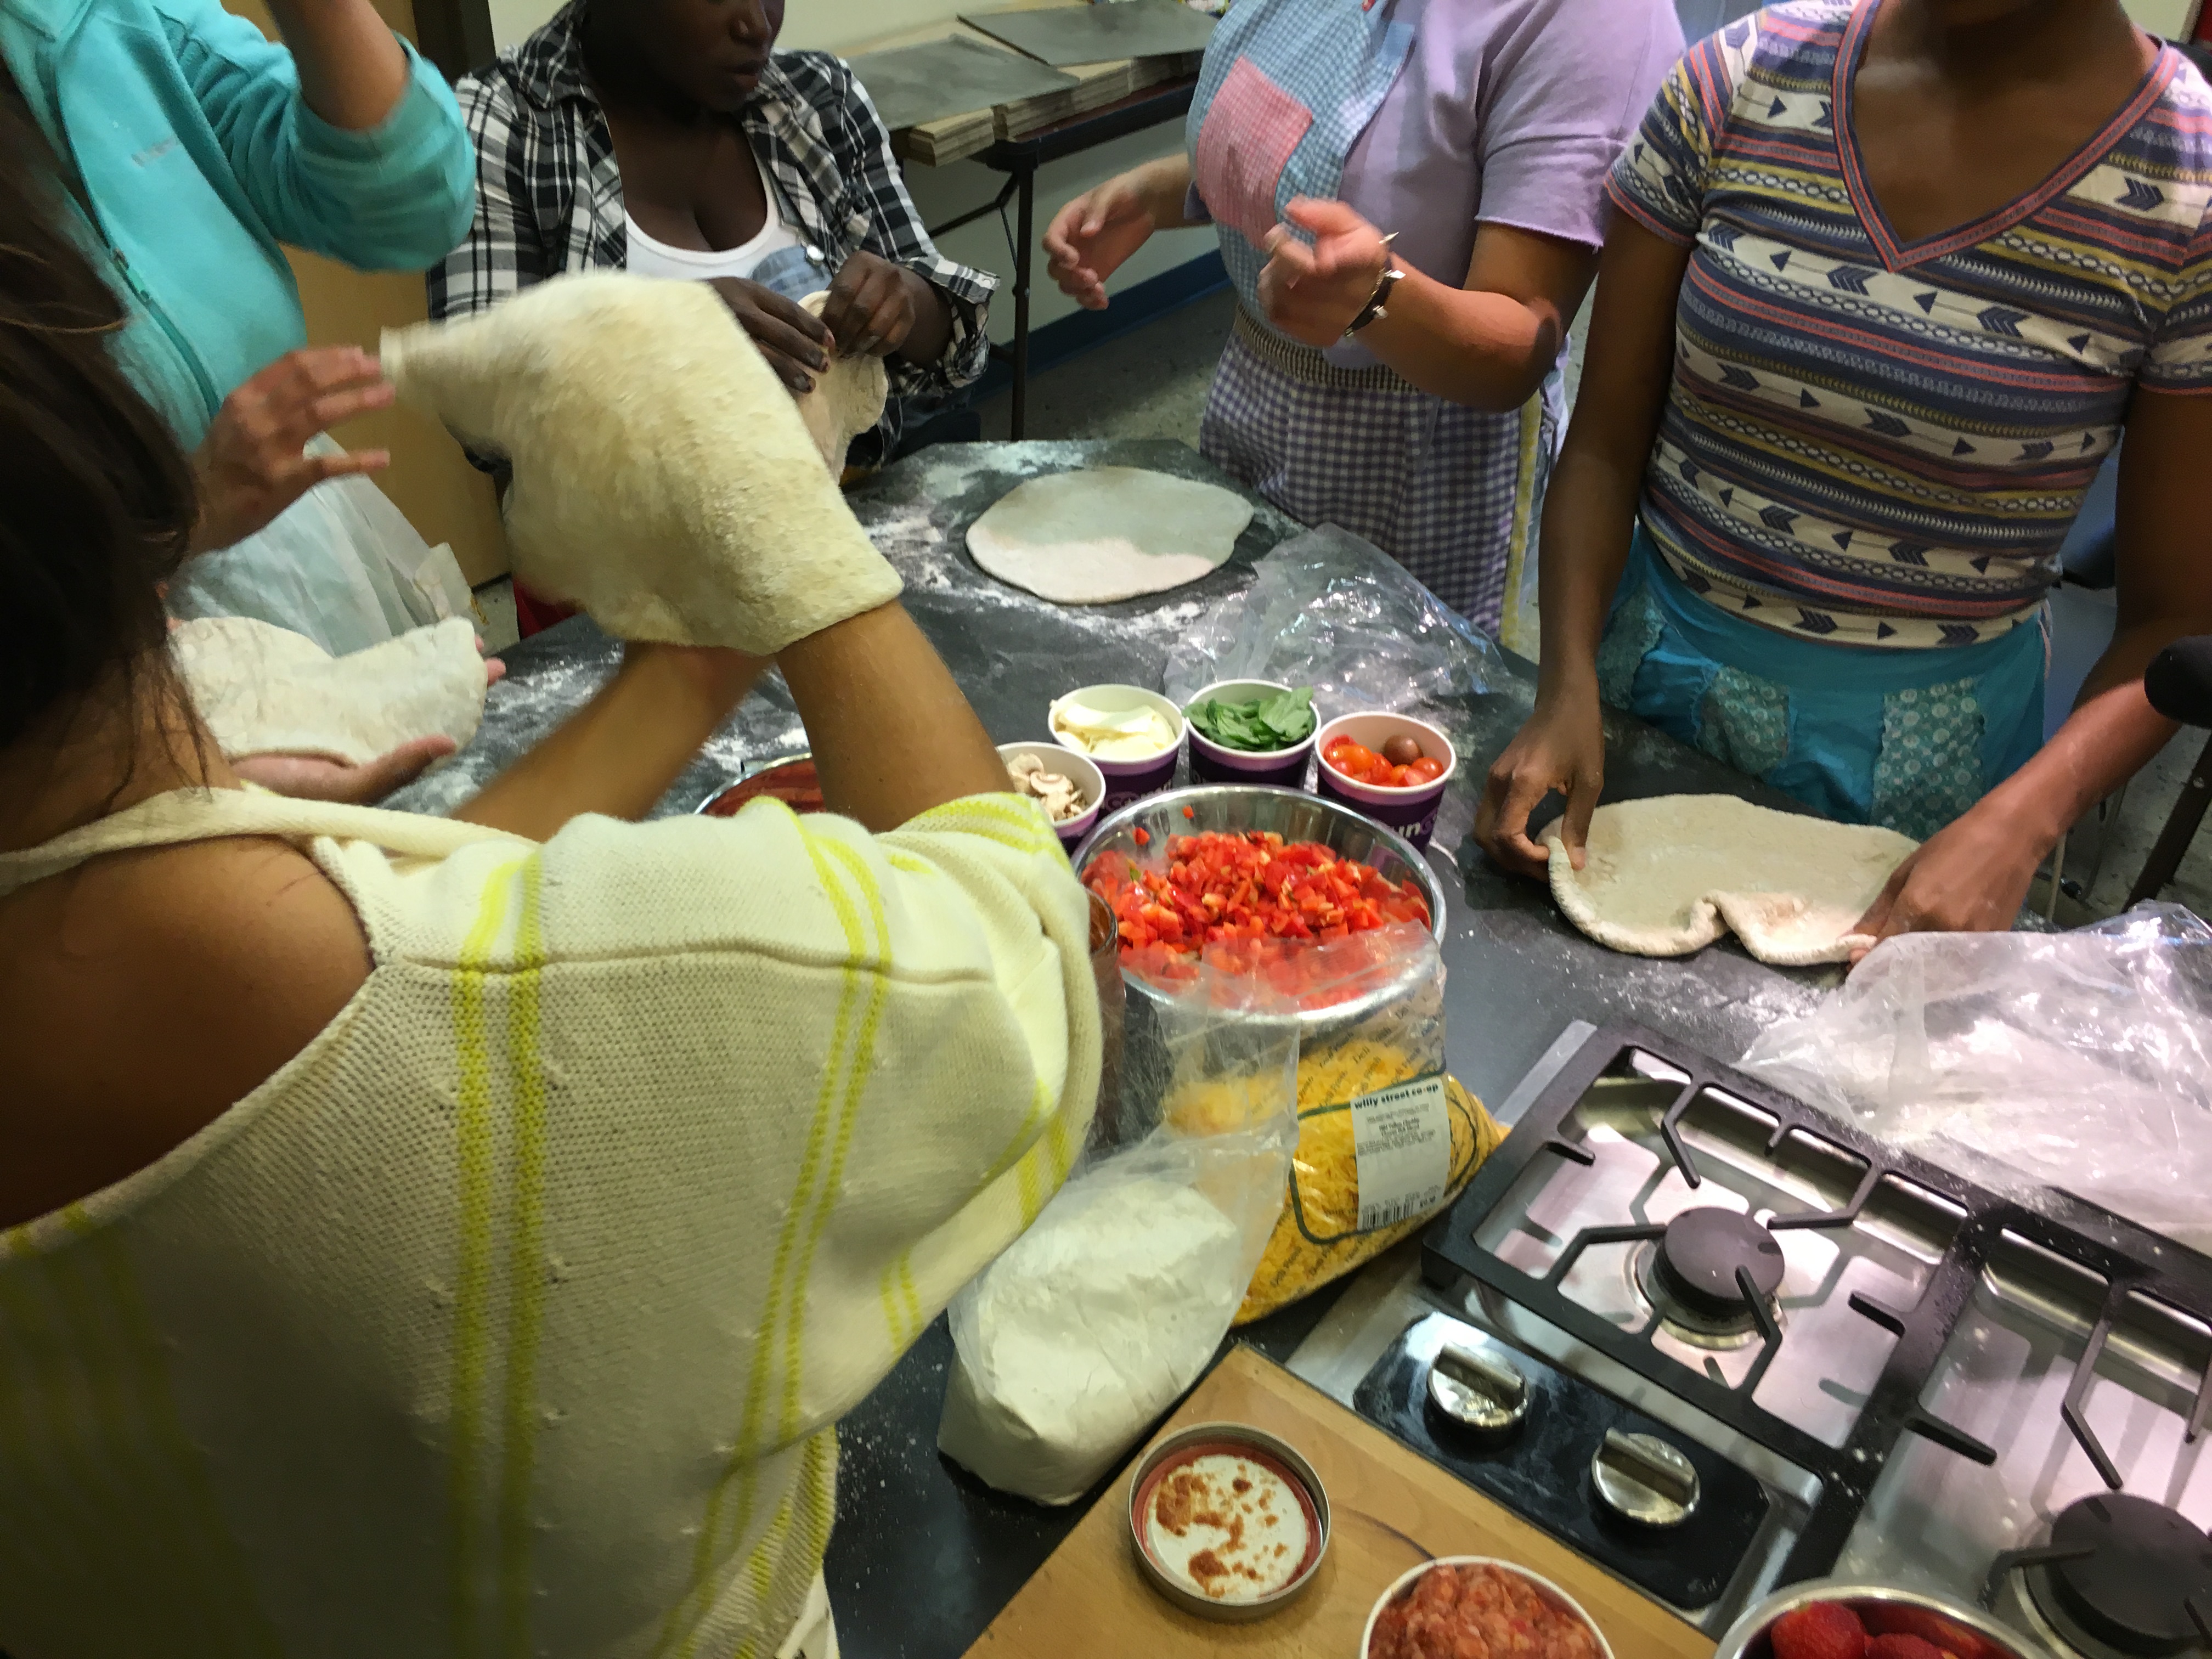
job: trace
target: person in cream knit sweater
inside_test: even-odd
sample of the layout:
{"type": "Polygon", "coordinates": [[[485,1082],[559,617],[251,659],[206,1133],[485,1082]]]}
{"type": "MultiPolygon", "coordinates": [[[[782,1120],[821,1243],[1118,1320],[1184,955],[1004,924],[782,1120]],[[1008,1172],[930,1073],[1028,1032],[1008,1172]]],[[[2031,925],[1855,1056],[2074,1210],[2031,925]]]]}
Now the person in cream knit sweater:
{"type": "Polygon", "coordinates": [[[0,131],[0,581],[15,607],[0,684],[0,1648],[20,1656],[603,1656],[691,1659],[836,1652],[819,1570],[834,1509],[834,1428],[963,1284],[1023,1231],[1065,1176],[1088,1127],[1100,1060],[1085,900],[1047,823],[1006,788],[994,749],[939,661],[894,600],[776,647],[834,814],[803,819],[763,802],[732,817],[634,822],[769,665],[724,647],[634,645],[599,697],[450,821],[283,799],[240,787],[176,690],[155,586],[183,555],[194,511],[187,466],[102,347],[119,309],[52,219],[58,194],[12,131],[0,131]]]}

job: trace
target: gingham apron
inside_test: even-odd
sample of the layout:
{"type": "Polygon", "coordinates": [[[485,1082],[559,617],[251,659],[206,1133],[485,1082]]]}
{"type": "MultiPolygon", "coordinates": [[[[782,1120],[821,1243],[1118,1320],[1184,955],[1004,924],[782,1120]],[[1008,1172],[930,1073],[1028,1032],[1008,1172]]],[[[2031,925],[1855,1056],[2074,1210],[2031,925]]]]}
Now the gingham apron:
{"type": "Polygon", "coordinates": [[[1239,295],[1242,314],[1220,363],[1201,427],[1201,452],[1285,512],[1305,523],[1333,522],[1376,544],[1454,608],[1515,647],[1534,653],[1534,560],[1527,558],[1562,410],[1557,376],[1519,412],[1475,411],[1415,389],[1383,365],[1344,369],[1266,326],[1257,294],[1265,239],[1292,197],[1335,198],[1346,158],[1401,74],[1413,41],[1413,26],[1393,19],[1393,0],[1243,0],[1225,15],[1209,46],[1186,129],[1198,192],[1216,224],[1224,264],[1239,295]]]}

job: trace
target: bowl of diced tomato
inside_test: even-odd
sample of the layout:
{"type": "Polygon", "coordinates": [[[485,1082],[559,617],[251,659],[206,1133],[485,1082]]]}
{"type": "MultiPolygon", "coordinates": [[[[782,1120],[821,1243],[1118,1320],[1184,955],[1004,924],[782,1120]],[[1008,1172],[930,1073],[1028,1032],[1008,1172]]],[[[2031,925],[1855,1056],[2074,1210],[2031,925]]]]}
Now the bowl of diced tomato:
{"type": "Polygon", "coordinates": [[[1260,974],[1320,1024],[1355,1018],[1396,999],[1428,974],[1431,962],[1406,948],[1419,929],[1441,937],[1446,912],[1443,884],[1421,855],[1401,836],[1346,806],[1302,792],[1254,786],[1206,786],[1146,798],[1103,820],[1075,856],[1083,884],[1105,899],[1116,916],[1125,980],[1139,996],[1173,997],[1206,967],[1260,974]],[[1374,958],[1370,971],[1346,973],[1364,948],[1374,958]]]}
{"type": "Polygon", "coordinates": [[[1416,847],[1427,846],[1447,787],[1456,769],[1456,753],[1445,733],[1429,723],[1400,714],[1364,713],[1340,716],[1324,725],[1316,735],[1320,760],[1316,785],[1322,795],[1342,800],[1404,836],[1416,847]]]}

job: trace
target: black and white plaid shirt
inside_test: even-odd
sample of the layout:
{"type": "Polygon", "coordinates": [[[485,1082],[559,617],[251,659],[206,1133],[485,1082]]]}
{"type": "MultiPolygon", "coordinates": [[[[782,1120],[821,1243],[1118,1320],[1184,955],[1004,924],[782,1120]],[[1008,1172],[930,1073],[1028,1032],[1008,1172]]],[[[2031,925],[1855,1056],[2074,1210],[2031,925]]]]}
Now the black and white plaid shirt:
{"type": "MultiPolygon", "coordinates": [[[[431,317],[468,315],[556,274],[626,266],[628,247],[623,191],[608,122],[584,75],[581,51],[582,0],[574,0],[523,43],[460,81],[454,89],[477,156],[477,210],[468,239],[427,276],[431,317]]],[[[976,379],[989,353],[985,314],[996,277],[944,258],[933,244],[905,189],[887,132],[866,92],[843,62],[826,52],[775,52],[739,120],[787,216],[820,247],[832,271],[861,249],[918,272],[945,295],[953,326],[939,360],[920,367],[889,359],[891,388],[900,397],[945,392],[976,379]]]]}

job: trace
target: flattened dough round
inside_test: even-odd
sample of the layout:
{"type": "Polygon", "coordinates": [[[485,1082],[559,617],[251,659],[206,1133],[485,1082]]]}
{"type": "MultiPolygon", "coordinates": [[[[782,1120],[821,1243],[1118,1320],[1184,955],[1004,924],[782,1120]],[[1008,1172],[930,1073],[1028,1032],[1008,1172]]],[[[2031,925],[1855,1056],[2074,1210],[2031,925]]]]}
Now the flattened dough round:
{"type": "Polygon", "coordinates": [[[182,622],[171,635],[172,652],[194,703],[227,758],[264,753],[313,754],[360,765],[415,738],[441,733],[465,745],[478,729],[486,692],[485,672],[470,618],[453,617],[335,659],[306,637],[256,619],[223,617],[182,622]]]}
{"type": "Polygon", "coordinates": [[[1849,931],[1879,895],[1894,869],[1918,844],[1899,832],[1774,811],[1726,795],[1673,795],[1601,805],[1592,817],[1584,870],[1574,871],[1556,824],[1547,834],[1550,884],[1562,911],[1583,933],[1618,951],[1664,958],[1688,955],[1733,930],[1753,956],[1772,964],[1792,966],[1848,960],[1855,936],[1849,931]]]}
{"type": "Polygon", "coordinates": [[[1024,482],[978,517],[967,533],[968,550],[985,573],[1053,602],[1073,605],[1102,604],[1170,590],[1207,576],[1227,560],[1255,511],[1250,502],[1229,489],[1147,470],[1106,465],[1036,477],[1024,482]]]}

